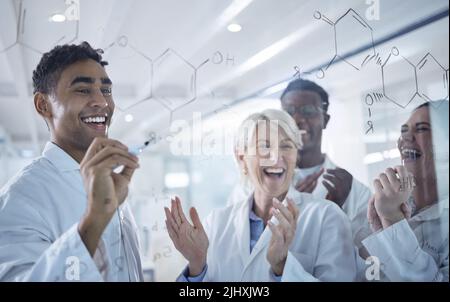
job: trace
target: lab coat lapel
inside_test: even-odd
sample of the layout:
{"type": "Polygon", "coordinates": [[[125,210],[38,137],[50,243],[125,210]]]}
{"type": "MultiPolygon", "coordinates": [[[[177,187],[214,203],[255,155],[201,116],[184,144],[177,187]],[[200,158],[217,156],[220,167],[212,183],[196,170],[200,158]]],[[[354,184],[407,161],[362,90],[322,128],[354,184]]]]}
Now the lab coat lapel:
{"type": "Polygon", "coordinates": [[[250,228],[249,217],[250,205],[251,203],[249,198],[253,198],[253,191],[250,196],[247,200],[240,203],[239,208],[234,218],[234,223],[238,240],[237,239],[238,247],[238,252],[244,265],[247,263],[250,255],[250,228]]]}
{"type": "MultiPolygon", "coordinates": [[[[264,230],[259,239],[255,245],[252,251],[252,252],[245,263],[243,271],[243,277],[246,272],[246,271],[250,266],[258,257],[263,251],[265,251],[270,241],[271,237],[272,234],[270,229],[266,226],[264,230]]],[[[265,257],[265,255],[261,255],[261,257],[265,257]]]]}
{"type": "Polygon", "coordinates": [[[123,242],[125,251],[124,257],[126,258],[125,262],[129,268],[127,268],[129,275],[130,281],[143,281],[142,265],[140,260],[137,233],[135,230],[136,227],[131,219],[132,219],[129,208],[126,205],[119,211],[120,215],[120,223],[122,223],[122,230],[124,234],[123,238],[123,242]]]}

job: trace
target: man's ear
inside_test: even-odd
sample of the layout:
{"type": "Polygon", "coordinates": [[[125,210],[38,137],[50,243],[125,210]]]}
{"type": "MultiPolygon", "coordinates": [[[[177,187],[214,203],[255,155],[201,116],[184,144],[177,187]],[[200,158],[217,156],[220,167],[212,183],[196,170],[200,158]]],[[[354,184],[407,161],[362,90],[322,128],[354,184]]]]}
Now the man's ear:
{"type": "Polygon", "coordinates": [[[330,119],[330,115],[326,113],[324,113],[324,124],[323,129],[326,129],[328,123],[330,119]]]}
{"type": "Polygon", "coordinates": [[[47,94],[42,94],[44,93],[37,92],[34,96],[34,103],[36,111],[45,119],[47,119],[51,117],[52,116],[51,107],[49,103],[48,96],[47,94]]]}

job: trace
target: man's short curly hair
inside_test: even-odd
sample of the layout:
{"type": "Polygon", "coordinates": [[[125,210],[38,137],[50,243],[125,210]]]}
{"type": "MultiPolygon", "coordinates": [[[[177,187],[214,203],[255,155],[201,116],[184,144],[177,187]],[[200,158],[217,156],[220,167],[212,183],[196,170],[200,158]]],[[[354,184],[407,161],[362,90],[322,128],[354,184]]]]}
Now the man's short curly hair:
{"type": "Polygon", "coordinates": [[[91,59],[97,62],[102,66],[108,65],[108,62],[102,60],[103,51],[100,49],[93,49],[88,42],[84,41],[78,45],[62,45],[54,47],[51,51],[44,54],[35,70],[33,72],[33,94],[38,92],[48,94],[53,93],[59,79],[64,69],[70,65],[82,60],[91,59]]]}
{"type": "Polygon", "coordinates": [[[280,98],[282,102],[284,97],[288,92],[293,91],[309,91],[317,93],[321,98],[323,110],[325,113],[328,111],[329,103],[329,98],[328,94],[322,87],[315,83],[315,82],[303,79],[296,79],[288,84],[287,88],[285,89],[280,98]]]}

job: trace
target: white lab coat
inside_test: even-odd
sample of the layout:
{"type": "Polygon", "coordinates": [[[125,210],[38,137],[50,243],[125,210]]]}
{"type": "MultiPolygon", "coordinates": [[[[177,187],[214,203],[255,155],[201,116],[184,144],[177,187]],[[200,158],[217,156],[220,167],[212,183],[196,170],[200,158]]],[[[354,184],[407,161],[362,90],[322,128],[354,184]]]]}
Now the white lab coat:
{"type": "MultiPolygon", "coordinates": [[[[362,243],[370,255],[378,257],[381,267],[381,272],[380,277],[381,281],[449,281],[449,197],[423,210],[408,220],[404,219],[389,227],[373,234],[362,241],[362,243]]],[[[360,277],[365,277],[365,273],[359,273],[360,277]]],[[[373,272],[373,268],[369,269],[373,272]]]]}
{"type": "MultiPolygon", "coordinates": [[[[361,232],[361,230],[368,228],[368,225],[366,215],[368,202],[372,195],[370,189],[353,177],[351,189],[347,198],[342,207],[342,209],[347,215],[351,223],[352,232],[354,237],[361,232]]],[[[241,185],[237,185],[233,190],[227,203],[229,205],[244,199],[250,193],[241,185]]],[[[322,183],[324,172],[319,178],[315,189],[311,194],[318,199],[324,199],[328,192],[326,188],[322,183]]],[[[337,167],[329,158],[326,154],[325,159],[322,167],[325,169],[336,169],[337,167]]],[[[296,167],[292,185],[295,185],[301,179],[299,175],[299,169],[296,167]]],[[[358,243],[360,240],[358,237],[358,243]]]]}
{"type": "Polygon", "coordinates": [[[130,281],[142,280],[142,272],[138,249],[137,229],[132,215],[126,203],[118,210],[118,214],[113,217],[103,234],[93,260],[81,239],[78,232],[78,224],[85,211],[87,204],[87,196],[84,189],[78,163],[60,148],[52,143],[47,143],[42,156],[25,168],[0,190],[0,281],[130,281]],[[118,216],[122,216],[120,225],[118,216]],[[119,235],[123,232],[123,238],[119,235]]]}
{"type": "MultiPolygon", "coordinates": [[[[356,267],[355,256],[352,242],[350,224],[344,213],[333,203],[316,199],[310,194],[298,192],[292,188],[288,193],[289,197],[293,198],[300,210],[295,238],[289,250],[281,281],[353,281],[356,274],[356,267]]],[[[209,245],[207,257],[207,269],[204,281],[273,281],[269,263],[266,258],[268,247],[272,233],[267,226],[250,254],[250,224],[249,219],[251,196],[246,199],[222,209],[214,210],[206,219],[204,225],[209,241],[209,245]]]]}

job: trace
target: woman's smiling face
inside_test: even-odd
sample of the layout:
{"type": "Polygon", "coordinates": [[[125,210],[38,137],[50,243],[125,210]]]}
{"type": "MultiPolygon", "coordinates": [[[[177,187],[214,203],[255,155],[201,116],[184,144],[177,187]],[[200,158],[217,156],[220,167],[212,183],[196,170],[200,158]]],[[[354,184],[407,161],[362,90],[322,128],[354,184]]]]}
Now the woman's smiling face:
{"type": "Polygon", "coordinates": [[[294,142],[287,136],[285,131],[281,127],[277,127],[277,133],[270,133],[270,127],[264,127],[268,129],[265,135],[256,129],[255,133],[251,141],[250,149],[256,150],[255,154],[246,154],[243,158],[243,164],[248,173],[249,178],[254,188],[262,193],[275,197],[277,197],[287,192],[293,177],[295,167],[297,158],[297,148],[294,142]]]}

